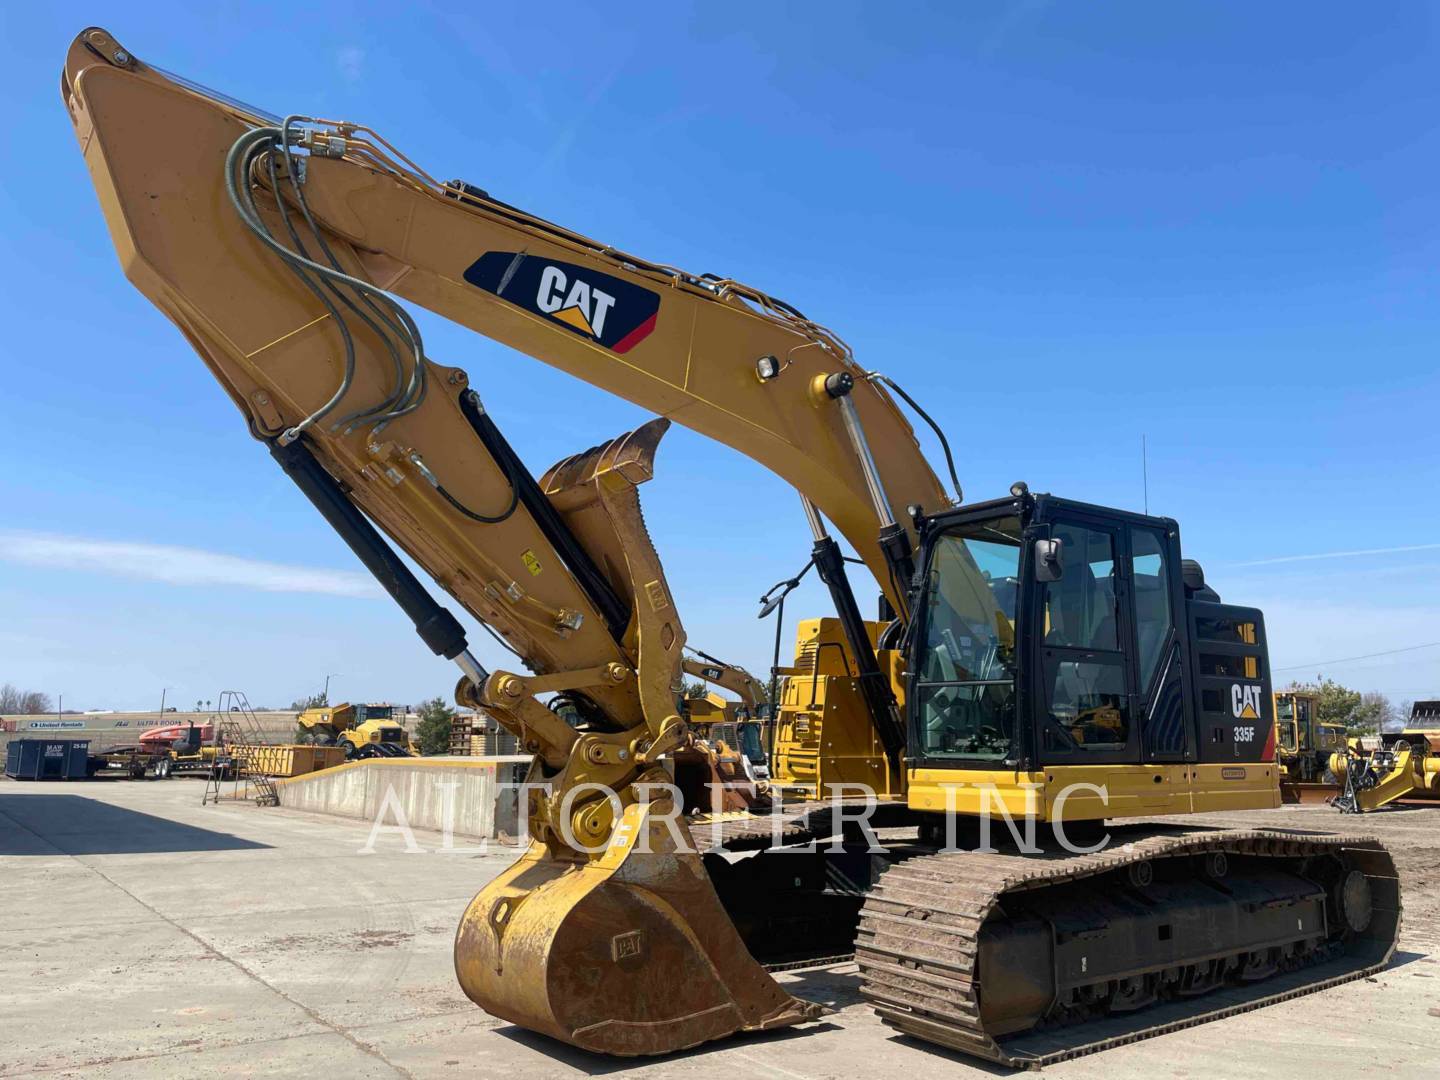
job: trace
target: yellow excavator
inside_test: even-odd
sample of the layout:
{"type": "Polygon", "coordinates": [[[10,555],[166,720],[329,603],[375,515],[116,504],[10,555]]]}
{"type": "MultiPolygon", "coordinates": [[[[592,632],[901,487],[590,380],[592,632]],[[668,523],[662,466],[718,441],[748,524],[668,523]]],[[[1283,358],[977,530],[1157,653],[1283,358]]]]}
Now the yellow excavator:
{"type": "Polygon", "coordinates": [[[236,404],[248,428],[412,620],[425,644],[460,668],[456,700],[494,715],[532,754],[528,851],[474,897],[455,937],[456,974],[467,995],[491,1014],[593,1052],[661,1054],[729,1035],[812,1022],[826,1011],[777,984],[770,970],[854,953],[866,997],[886,1023],[911,1036],[1006,1065],[1037,1065],[1266,1004],[1378,970],[1394,950],[1401,904],[1393,861],[1376,840],[1263,830],[1189,828],[1124,820],[1279,805],[1263,615],[1222,601],[1182,555],[1176,523],[1013,488],[998,499],[967,504],[932,471],[898,402],[929,416],[888,377],[860,365],[841,338],[784,301],[734,280],[648,261],[544,220],[465,181],[440,182],[368,126],[262,111],[152,66],[102,28],[87,28],[68,49],[60,88],[125,274],[180,330],[236,404]],[[816,752],[817,796],[702,836],[687,823],[665,761],[688,736],[678,705],[686,632],[640,513],[638,494],[671,421],[745,453],[797,489],[812,539],[811,559],[836,611],[805,629],[820,678],[789,678],[801,705],[848,745],[845,758],[816,752]],[[430,360],[405,300],[652,411],[658,419],[532,476],[512,450],[464,370],[430,360]],[[392,541],[516,655],[510,670],[486,670],[471,652],[462,627],[406,567],[392,541]],[[862,617],[840,538],[880,586],[880,619],[862,617]]]}
{"type": "Polygon", "coordinates": [[[735,694],[735,699],[728,699],[712,691],[684,703],[684,718],[689,727],[705,737],[712,746],[723,742],[728,756],[733,758],[738,769],[752,782],[769,780],[769,757],[768,752],[771,710],[763,683],[743,668],[686,646],[690,653],[682,661],[682,672],[735,694]]]}

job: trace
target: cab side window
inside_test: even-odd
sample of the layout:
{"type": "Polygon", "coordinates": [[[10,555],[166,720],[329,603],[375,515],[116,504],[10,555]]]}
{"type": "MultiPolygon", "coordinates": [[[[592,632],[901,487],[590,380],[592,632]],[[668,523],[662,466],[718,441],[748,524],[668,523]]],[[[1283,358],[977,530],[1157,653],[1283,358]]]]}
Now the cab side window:
{"type": "Polygon", "coordinates": [[[1047,583],[1044,601],[1044,650],[1048,697],[1044,740],[1047,750],[1066,752],[1100,752],[1120,750],[1129,742],[1131,721],[1118,615],[1118,590],[1113,535],[1075,524],[1061,523],[1052,527],[1052,535],[1063,543],[1064,574],[1058,581],[1047,583]]]}
{"type": "Polygon", "coordinates": [[[1052,534],[1062,541],[1065,572],[1059,580],[1048,584],[1046,594],[1046,644],[1083,649],[1119,650],[1113,544],[1110,534],[1090,530],[1079,526],[1062,524],[1055,527],[1052,534]]]}
{"type": "Polygon", "coordinates": [[[1148,694],[1163,659],[1162,652],[1169,639],[1173,624],[1168,570],[1162,536],[1152,530],[1134,528],[1130,530],[1132,574],[1139,667],[1139,686],[1142,694],[1148,694]]]}

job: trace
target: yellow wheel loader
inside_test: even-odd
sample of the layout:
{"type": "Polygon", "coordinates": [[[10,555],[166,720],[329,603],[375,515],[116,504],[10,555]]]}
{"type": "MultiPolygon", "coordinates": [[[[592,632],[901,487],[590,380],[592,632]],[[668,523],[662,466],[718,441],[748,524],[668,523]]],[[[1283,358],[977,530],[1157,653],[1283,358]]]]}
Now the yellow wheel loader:
{"type": "Polygon", "coordinates": [[[997,499],[963,502],[944,435],[951,491],[928,466],[900,403],[934,426],[923,406],[796,307],[739,281],[643,259],[547,221],[462,180],[439,181],[366,125],[267,113],[160,70],[103,29],[87,28],[69,47],[60,89],[126,275],[180,330],[237,405],[245,425],[402,608],[427,646],[459,667],[456,701],[495,716],[534,756],[525,806],[531,847],[473,898],[456,935],[454,964],[465,994],[491,1014],[588,1050],[622,1055],[666,1053],[728,1035],[813,1022],[825,1009],[780,987],[767,969],[854,954],[866,998],[900,1032],[1005,1065],[1037,1065],[1291,997],[1379,969],[1394,951],[1401,901],[1393,860],[1374,839],[1130,823],[1155,816],[1278,806],[1264,617],[1257,609],[1223,602],[1182,555],[1177,523],[1014,488],[997,499]],[[791,707],[823,732],[813,754],[817,798],[707,829],[692,828],[664,762],[688,737],[677,703],[687,637],[637,499],[671,421],[745,453],[797,489],[816,571],[836,610],[810,632],[818,678],[791,677],[791,707]],[[655,413],[658,419],[532,475],[513,452],[465,371],[430,360],[406,303],[417,304],[655,413]],[[511,670],[487,670],[470,651],[463,628],[407,568],[393,542],[516,655],[511,670]],[[878,629],[861,615],[842,538],[884,595],[878,629]],[[574,726],[544,703],[564,696],[574,726]]]}

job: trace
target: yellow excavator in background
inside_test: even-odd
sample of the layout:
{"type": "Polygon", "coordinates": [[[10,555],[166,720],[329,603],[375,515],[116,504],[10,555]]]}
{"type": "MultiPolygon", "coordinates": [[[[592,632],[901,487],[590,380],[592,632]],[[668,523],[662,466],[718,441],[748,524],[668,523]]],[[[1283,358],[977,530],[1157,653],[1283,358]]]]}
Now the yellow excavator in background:
{"type": "Polygon", "coordinates": [[[727,699],[711,690],[684,703],[684,719],[692,730],[705,739],[751,783],[768,781],[769,775],[769,746],[771,708],[763,684],[742,667],[724,662],[711,655],[686,646],[690,654],[682,659],[682,672],[736,694],[736,699],[727,699]]]}
{"type": "Polygon", "coordinates": [[[647,261],[544,220],[463,181],[439,182],[367,126],[266,113],[154,68],[102,29],[89,28],[71,44],[60,87],[126,276],[178,326],[241,411],[248,428],[413,621],[425,644],[460,667],[457,701],[495,716],[532,754],[528,852],[480,890],[464,915],[454,948],[460,986],[489,1013],[589,1050],[623,1055],[665,1053],[728,1035],[814,1021],[824,1007],[788,994],[766,970],[854,952],[866,997],[886,1023],[914,1037],[1007,1065],[1037,1065],[1233,1013],[1378,970],[1394,950],[1401,904],[1393,860],[1375,840],[1273,832],[1114,824],[1111,848],[1086,855],[1109,821],[1279,805],[1263,615],[1222,601],[1181,553],[1177,523],[1013,488],[1002,498],[967,504],[932,472],[896,399],[929,416],[888,377],[862,367],[839,337],[782,300],[736,281],[647,261]],[[678,705],[686,633],[638,507],[661,438],[672,420],[743,452],[796,488],[834,616],[800,625],[815,668],[787,679],[792,731],[806,712],[818,780],[852,776],[873,798],[789,804],[705,839],[685,821],[665,761],[688,737],[678,705]],[[512,451],[464,370],[429,360],[405,299],[656,413],[658,420],[559,462],[536,480],[512,451]],[[411,574],[386,535],[516,655],[512,670],[487,671],[470,651],[462,626],[411,574]],[[837,534],[851,545],[883,594],[878,626],[861,616],[837,534]],[[983,843],[990,809],[1019,819],[1025,836],[983,843]],[[877,853],[866,829],[891,830],[877,853]],[[563,699],[574,725],[541,700],[563,699]]]}

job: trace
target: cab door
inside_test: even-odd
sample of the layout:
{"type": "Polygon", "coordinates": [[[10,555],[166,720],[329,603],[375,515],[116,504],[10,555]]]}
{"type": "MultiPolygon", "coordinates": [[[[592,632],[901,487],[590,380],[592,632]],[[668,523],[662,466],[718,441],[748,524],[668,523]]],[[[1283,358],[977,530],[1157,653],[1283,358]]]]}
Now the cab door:
{"type": "Polygon", "coordinates": [[[1193,705],[1185,691],[1185,665],[1188,654],[1178,535],[1168,528],[1147,524],[1130,524],[1126,530],[1126,565],[1134,640],[1133,651],[1136,682],[1136,718],[1141,730],[1142,761],[1159,763],[1194,760],[1195,728],[1193,705]]]}
{"type": "Polygon", "coordinates": [[[1060,541],[1063,571],[1059,579],[1040,584],[1033,599],[1037,684],[1032,698],[1037,752],[1041,764],[1133,764],[1141,762],[1141,744],[1134,669],[1134,640],[1128,582],[1124,564],[1127,537],[1117,521],[1066,509],[1049,522],[1050,538],[1060,541]]]}

